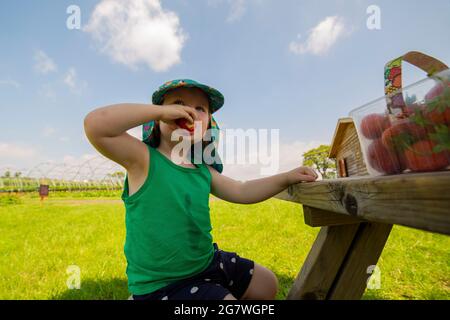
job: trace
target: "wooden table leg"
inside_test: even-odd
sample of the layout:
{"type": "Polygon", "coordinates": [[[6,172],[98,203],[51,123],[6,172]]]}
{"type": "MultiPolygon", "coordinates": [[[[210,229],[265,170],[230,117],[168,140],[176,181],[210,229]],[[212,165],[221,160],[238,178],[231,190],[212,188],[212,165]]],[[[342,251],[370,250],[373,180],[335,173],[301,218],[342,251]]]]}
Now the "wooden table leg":
{"type": "Polygon", "coordinates": [[[356,234],[360,224],[349,224],[351,225],[333,226],[322,227],[287,297],[288,300],[297,299],[325,299],[332,285],[356,234]]]}
{"type": "Polygon", "coordinates": [[[364,292],[370,273],[366,272],[368,267],[377,263],[392,228],[390,224],[362,222],[360,223],[337,226],[330,226],[322,227],[288,295],[287,299],[360,299],[364,292]]]}
{"type": "Polygon", "coordinates": [[[370,266],[376,265],[391,231],[393,225],[378,223],[361,223],[357,233],[354,238],[351,246],[335,280],[326,298],[336,300],[346,299],[347,300],[360,299],[365,291],[367,285],[367,281],[371,274],[367,271],[370,266]]]}

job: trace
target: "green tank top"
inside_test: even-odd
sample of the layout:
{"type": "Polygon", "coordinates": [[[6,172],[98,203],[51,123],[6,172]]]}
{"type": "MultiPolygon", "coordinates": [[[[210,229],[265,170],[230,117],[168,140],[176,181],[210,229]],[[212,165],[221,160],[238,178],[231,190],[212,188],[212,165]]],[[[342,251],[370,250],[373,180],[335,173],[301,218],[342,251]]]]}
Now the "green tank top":
{"type": "Polygon", "coordinates": [[[148,173],[144,183],[137,192],[129,196],[128,173],[125,178],[123,192],[121,196],[126,209],[126,237],[124,251],[127,261],[128,288],[130,292],[137,295],[150,293],[174,282],[197,274],[205,270],[212,261],[214,255],[214,251],[209,210],[209,197],[211,182],[210,172],[204,163],[194,168],[188,168],[177,165],[155,148],[147,145],[150,155],[150,161],[148,173]]]}

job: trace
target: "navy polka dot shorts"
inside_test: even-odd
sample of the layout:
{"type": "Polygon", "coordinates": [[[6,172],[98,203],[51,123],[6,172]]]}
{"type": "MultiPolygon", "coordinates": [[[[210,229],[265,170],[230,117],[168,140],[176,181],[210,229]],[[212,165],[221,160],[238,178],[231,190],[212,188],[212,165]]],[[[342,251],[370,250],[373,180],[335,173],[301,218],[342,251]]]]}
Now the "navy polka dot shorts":
{"type": "Polygon", "coordinates": [[[178,281],[151,293],[142,295],[133,295],[133,300],[221,300],[230,293],[237,299],[241,298],[249,286],[253,274],[254,266],[254,262],[239,256],[233,252],[227,252],[219,249],[216,243],[214,243],[215,250],[213,259],[210,265],[202,272],[192,277],[178,281]]]}

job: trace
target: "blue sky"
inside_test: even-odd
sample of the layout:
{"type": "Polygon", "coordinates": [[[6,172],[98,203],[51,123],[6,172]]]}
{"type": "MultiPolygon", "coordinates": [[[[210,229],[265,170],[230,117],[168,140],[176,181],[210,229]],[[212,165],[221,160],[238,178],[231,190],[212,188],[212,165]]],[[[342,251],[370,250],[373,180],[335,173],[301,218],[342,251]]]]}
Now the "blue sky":
{"type": "MultiPolygon", "coordinates": [[[[202,0],[195,1],[179,0],[140,0],[136,2],[160,7],[145,19],[141,16],[141,24],[133,26],[136,21],[128,20],[118,26],[137,36],[137,41],[121,40],[118,35],[105,28],[106,22],[117,21],[105,11],[94,13],[94,9],[103,1],[83,0],[59,1],[4,0],[0,2],[0,108],[2,119],[0,142],[0,168],[7,166],[26,168],[42,161],[76,161],[97,153],[83,135],[83,117],[96,107],[122,102],[149,103],[152,92],[165,81],[178,78],[191,78],[219,89],[225,95],[225,106],[214,115],[223,128],[280,128],[281,155],[285,169],[298,161],[301,153],[310,146],[331,142],[337,119],[348,115],[350,110],[383,95],[383,67],[386,62],[411,50],[421,51],[449,63],[450,2],[445,0],[423,1],[349,1],[202,0]],[[381,11],[381,30],[369,30],[365,24],[369,16],[366,12],[368,5],[377,5],[381,11]],[[76,4],[81,10],[81,30],[68,30],[66,8],[76,4]],[[156,36],[154,30],[136,30],[139,26],[147,28],[162,27],[156,36]],[[159,62],[158,55],[169,57],[164,66],[159,62]],[[114,45],[102,51],[107,42],[114,45]],[[95,39],[95,35],[102,35],[102,40],[95,39]]],[[[407,67],[404,82],[411,83],[424,77],[423,72],[407,67]]],[[[240,176],[239,167],[229,174],[240,176]]]]}

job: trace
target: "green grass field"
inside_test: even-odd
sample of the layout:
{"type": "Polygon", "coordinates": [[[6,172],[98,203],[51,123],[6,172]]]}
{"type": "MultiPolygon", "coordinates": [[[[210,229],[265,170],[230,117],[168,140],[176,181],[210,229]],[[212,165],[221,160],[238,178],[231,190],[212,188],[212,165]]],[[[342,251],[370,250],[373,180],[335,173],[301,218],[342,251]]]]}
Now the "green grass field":
{"type": "MultiPolygon", "coordinates": [[[[87,198],[66,196],[46,199],[42,205],[37,197],[24,197],[20,204],[0,203],[0,299],[126,299],[128,295],[125,271],[126,263],[123,253],[124,235],[124,207],[122,202],[108,198],[87,198]],[[70,275],[66,270],[71,264],[80,267],[81,289],[68,289],[66,282],[70,275]]],[[[240,255],[253,260],[273,270],[281,283],[277,299],[284,299],[318,232],[318,228],[311,228],[304,224],[300,205],[273,199],[253,205],[237,205],[218,200],[210,202],[214,240],[224,250],[236,252],[240,255]]],[[[450,237],[424,232],[395,225],[378,265],[381,271],[381,289],[366,290],[363,299],[450,299],[450,237]]]]}

